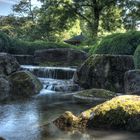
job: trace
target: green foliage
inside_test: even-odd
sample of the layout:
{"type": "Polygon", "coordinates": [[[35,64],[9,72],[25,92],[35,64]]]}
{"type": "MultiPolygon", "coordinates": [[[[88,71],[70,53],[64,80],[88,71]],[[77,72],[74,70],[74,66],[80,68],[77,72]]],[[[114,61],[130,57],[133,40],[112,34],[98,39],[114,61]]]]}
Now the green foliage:
{"type": "Polygon", "coordinates": [[[2,32],[0,32],[0,50],[1,52],[5,52],[8,51],[8,47],[9,48],[11,44],[11,40],[10,39],[7,35],[2,32]]]}
{"type": "MultiPolygon", "coordinates": [[[[135,53],[134,53],[134,62],[135,62],[135,66],[137,69],[140,69],[140,45],[137,47],[137,49],[135,50],[135,53]]],[[[140,43],[139,43],[140,44],[140,43]]]]}
{"type": "Polygon", "coordinates": [[[91,53],[98,54],[116,54],[129,55],[133,55],[135,50],[140,43],[140,32],[138,31],[130,31],[132,32],[121,33],[113,34],[103,38],[101,42],[98,44],[94,45],[94,46],[90,51],[91,53]]]}
{"type": "Polygon", "coordinates": [[[13,54],[34,54],[34,51],[37,50],[43,49],[56,48],[77,48],[74,46],[62,43],[55,43],[43,41],[37,41],[33,42],[18,40],[13,40],[13,44],[12,47],[9,48],[9,52],[13,54]]]}

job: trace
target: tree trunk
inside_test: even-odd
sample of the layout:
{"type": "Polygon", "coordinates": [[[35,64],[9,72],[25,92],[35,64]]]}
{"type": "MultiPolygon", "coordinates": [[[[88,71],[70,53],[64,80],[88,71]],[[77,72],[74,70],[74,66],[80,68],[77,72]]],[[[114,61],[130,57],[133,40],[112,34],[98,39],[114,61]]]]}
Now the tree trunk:
{"type": "Polygon", "coordinates": [[[99,28],[100,12],[97,5],[96,4],[96,8],[95,6],[92,11],[93,15],[93,20],[92,24],[93,22],[92,26],[92,30],[90,31],[92,31],[92,35],[94,39],[95,38],[98,36],[99,28]]]}
{"type": "Polygon", "coordinates": [[[98,1],[96,0],[92,0],[92,4],[93,6],[91,8],[92,19],[90,23],[90,25],[91,37],[94,38],[98,37],[99,27],[99,22],[100,18],[101,10],[99,7],[98,1]]]}
{"type": "Polygon", "coordinates": [[[33,22],[35,22],[34,19],[34,15],[32,9],[32,4],[31,0],[29,0],[29,5],[30,15],[33,22]]]}

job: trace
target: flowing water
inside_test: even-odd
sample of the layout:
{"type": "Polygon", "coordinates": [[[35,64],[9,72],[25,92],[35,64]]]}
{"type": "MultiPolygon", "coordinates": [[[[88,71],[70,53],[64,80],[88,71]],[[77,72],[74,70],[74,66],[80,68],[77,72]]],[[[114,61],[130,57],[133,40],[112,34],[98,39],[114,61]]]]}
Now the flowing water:
{"type": "MultiPolygon", "coordinates": [[[[0,137],[2,137],[6,139],[7,140],[140,140],[140,133],[121,132],[115,131],[95,130],[84,132],[84,133],[76,131],[70,132],[64,132],[60,130],[53,125],[45,125],[47,124],[58,117],[60,115],[66,111],[71,111],[75,114],[78,114],[87,109],[91,107],[89,106],[84,106],[76,104],[71,100],[63,100],[61,99],[61,95],[63,95],[67,93],[69,89],[68,90],[69,85],[72,85],[72,77],[69,78],[71,79],[66,78],[62,79],[52,79],[55,77],[51,77],[39,78],[43,84],[44,86],[39,95],[35,96],[31,99],[20,101],[13,101],[9,103],[0,104],[0,137]],[[57,91],[54,89],[58,86],[64,87],[64,84],[67,88],[66,89],[61,91],[61,90],[57,91]]],[[[79,90],[81,89],[76,89],[79,90]]]]}

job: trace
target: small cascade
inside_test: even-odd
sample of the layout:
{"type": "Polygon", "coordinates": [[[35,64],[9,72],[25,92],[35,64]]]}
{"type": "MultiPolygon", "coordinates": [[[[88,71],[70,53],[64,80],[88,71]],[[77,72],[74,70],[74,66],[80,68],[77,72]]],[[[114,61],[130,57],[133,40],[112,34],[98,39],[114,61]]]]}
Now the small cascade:
{"type": "Polygon", "coordinates": [[[25,65],[21,65],[21,69],[23,70],[27,70],[31,72],[38,77],[45,78],[60,79],[72,79],[73,75],[76,70],[75,68],[65,67],[45,67],[35,66],[25,65]]]}
{"type": "Polygon", "coordinates": [[[59,93],[59,96],[62,93],[68,93],[75,92],[81,90],[80,86],[74,83],[73,81],[73,77],[74,73],[76,70],[75,68],[65,67],[43,67],[37,66],[25,65],[21,65],[21,69],[23,70],[27,70],[31,72],[32,73],[37,76],[43,85],[43,89],[40,92],[39,96],[42,95],[50,95],[52,96],[54,92],[55,94],[59,93]]]}
{"type": "Polygon", "coordinates": [[[59,80],[47,78],[39,78],[39,79],[42,83],[44,86],[42,92],[41,90],[41,94],[52,93],[68,93],[77,91],[81,90],[80,86],[72,82],[74,81],[72,79],[68,80],[59,80]]]}

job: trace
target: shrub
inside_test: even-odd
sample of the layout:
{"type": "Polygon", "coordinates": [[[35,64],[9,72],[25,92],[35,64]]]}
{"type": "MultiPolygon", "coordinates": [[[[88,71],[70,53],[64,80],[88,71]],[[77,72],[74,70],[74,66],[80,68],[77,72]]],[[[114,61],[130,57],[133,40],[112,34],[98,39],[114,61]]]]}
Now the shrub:
{"type": "Polygon", "coordinates": [[[140,44],[135,51],[134,56],[135,67],[139,69],[140,69],[140,44]]]}
{"type": "Polygon", "coordinates": [[[133,55],[135,50],[136,50],[137,47],[140,43],[140,32],[138,31],[132,31],[125,33],[121,33],[113,34],[103,38],[101,42],[93,47],[95,48],[91,50],[92,53],[97,54],[114,54],[129,55],[133,55]]]}
{"type": "Polygon", "coordinates": [[[43,49],[56,48],[77,48],[74,46],[63,43],[56,43],[41,41],[37,41],[33,42],[18,40],[13,40],[12,43],[13,41],[13,46],[9,48],[9,52],[13,54],[34,54],[34,51],[37,50],[43,49]]]}
{"type": "Polygon", "coordinates": [[[7,52],[9,47],[11,46],[11,41],[9,37],[5,34],[2,32],[0,32],[0,52],[7,52]]]}

